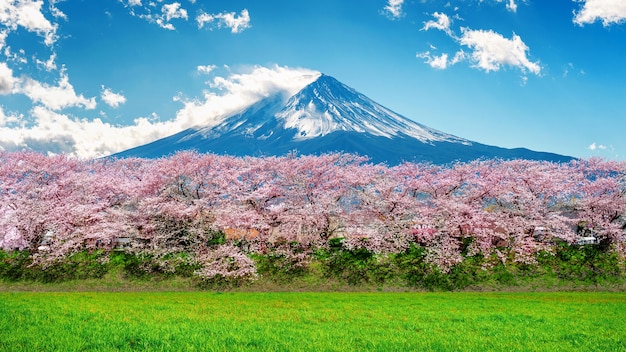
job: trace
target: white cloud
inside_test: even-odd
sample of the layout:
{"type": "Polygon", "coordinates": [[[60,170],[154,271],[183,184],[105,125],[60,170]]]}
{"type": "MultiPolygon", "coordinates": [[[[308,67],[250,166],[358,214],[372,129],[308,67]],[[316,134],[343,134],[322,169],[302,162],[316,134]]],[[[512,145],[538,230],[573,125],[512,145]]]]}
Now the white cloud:
{"type": "Polygon", "coordinates": [[[13,92],[16,80],[13,76],[13,71],[4,63],[0,62],[0,94],[9,94],[13,92]]]}
{"type": "Polygon", "coordinates": [[[528,71],[537,75],[541,73],[541,66],[536,62],[531,62],[527,56],[529,49],[519,36],[515,34],[509,39],[491,30],[473,30],[466,28],[461,29],[462,34],[459,40],[460,44],[472,49],[469,58],[474,67],[487,71],[498,71],[505,65],[511,66],[519,69],[524,72],[528,71]]]}
{"type": "Polygon", "coordinates": [[[450,27],[452,23],[450,17],[443,13],[436,12],[431,15],[435,17],[436,21],[432,20],[425,22],[422,30],[426,31],[430,29],[437,29],[442,31],[446,33],[452,37],[452,33],[450,27]]]}
{"type": "Polygon", "coordinates": [[[415,57],[424,59],[426,63],[430,65],[432,68],[439,69],[446,69],[448,66],[448,54],[444,53],[439,56],[434,56],[429,52],[425,52],[423,53],[417,53],[415,57]]]}
{"type": "Polygon", "coordinates": [[[402,8],[404,1],[405,0],[388,0],[387,4],[384,8],[385,13],[391,18],[393,19],[397,19],[401,17],[402,17],[403,13],[402,8]]]}
{"type": "Polygon", "coordinates": [[[250,22],[250,18],[249,13],[247,9],[243,9],[238,17],[235,12],[225,12],[217,14],[200,13],[197,17],[196,20],[198,24],[198,28],[203,28],[206,24],[210,23],[217,22],[217,27],[221,28],[225,27],[230,28],[232,33],[241,33],[242,31],[251,27],[250,22]]]}
{"type": "Polygon", "coordinates": [[[64,0],[50,0],[50,4],[49,8],[52,15],[56,18],[60,18],[66,20],[68,19],[67,15],[57,8],[55,5],[59,2],[66,1],[64,0]]]}
{"type": "Polygon", "coordinates": [[[467,59],[467,55],[463,50],[459,50],[450,62],[451,64],[455,64],[465,60],[467,59]]]}
{"type": "Polygon", "coordinates": [[[572,72],[580,76],[584,76],[585,75],[585,71],[576,67],[575,67],[573,63],[569,63],[563,67],[563,72],[562,77],[568,77],[572,72]]]}
{"type": "Polygon", "coordinates": [[[44,38],[45,45],[52,46],[58,38],[56,33],[58,25],[49,21],[44,15],[41,10],[43,4],[42,0],[5,0],[0,2],[0,23],[14,32],[18,27],[22,27],[28,31],[35,33],[44,38]]]}
{"type": "Polygon", "coordinates": [[[118,108],[122,103],[123,105],[126,101],[126,97],[118,93],[115,93],[108,88],[105,88],[103,85],[102,88],[101,99],[108,105],[114,108],[118,108]]]}
{"type": "MultiPolygon", "coordinates": [[[[129,11],[131,15],[141,18],[151,23],[156,24],[162,28],[169,30],[175,30],[176,28],[171,21],[176,19],[185,21],[189,19],[188,11],[184,9],[180,2],[176,2],[160,5],[166,0],[159,0],[149,1],[146,5],[140,0],[120,0],[129,11]],[[160,14],[158,9],[160,6],[160,14]]],[[[251,27],[251,21],[249,13],[247,9],[243,9],[238,15],[236,12],[224,12],[213,14],[207,13],[200,10],[195,18],[199,28],[203,28],[208,24],[213,24],[211,28],[229,28],[232,33],[241,33],[242,31],[251,27]]],[[[192,7],[197,6],[195,1],[189,1],[192,7]]]]}
{"type": "Polygon", "coordinates": [[[538,75],[542,72],[538,62],[532,62],[527,55],[529,48],[516,33],[509,39],[491,30],[474,30],[461,27],[461,36],[456,36],[451,28],[452,20],[444,13],[435,12],[431,15],[436,19],[425,22],[422,30],[438,29],[444,32],[459,44],[470,49],[469,54],[460,49],[452,60],[448,60],[449,54],[434,55],[429,52],[418,53],[417,58],[423,58],[432,68],[444,69],[449,66],[468,59],[475,68],[481,69],[487,72],[498,71],[504,66],[509,66],[517,68],[524,72],[530,72],[538,75]]]}
{"type": "Polygon", "coordinates": [[[599,145],[594,142],[588,147],[589,150],[594,151],[598,149],[601,150],[606,150],[608,149],[607,146],[601,144],[599,145]]]}
{"type": "Polygon", "coordinates": [[[434,57],[432,61],[430,63],[431,67],[440,69],[444,69],[447,67],[448,61],[448,56],[447,54],[443,54],[438,57],[434,57]]]}
{"type": "Polygon", "coordinates": [[[8,30],[5,29],[5,30],[0,31],[0,50],[3,49],[6,44],[6,39],[8,36],[8,30]]]}
{"type": "Polygon", "coordinates": [[[142,6],[142,4],[141,0],[129,0],[125,3],[129,6],[142,6]]]}
{"type": "Polygon", "coordinates": [[[222,118],[242,109],[265,97],[283,90],[288,95],[292,95],[317,78],[321,73],[306,69],[295,69],[277,66],[271,68],[254,66],[249,73],[233,74],[227,77],[215,77],[210,83],[211,90],[205,91],[202,99],[185,100],[181,98],[176,98],[185,105],[176,115],[177,125],[186,128],[201,124],[208,126],[214,125],[220,122],[222,118]],[[222,94],[216,94],[216,90],[222,94]]]}
{"type": "Polygon", "coordinates": [[[208,74],[212,71],[218,66],[214,65],[203,65],[205,66],[200,65],[198,66],[197,67],[197,72],[203,74],[208,74]]]}
{"type": "MultiPolygon", "coordinates": [[[[516,12],[518,8],[518,4],[520,1],[518,0],[476,0],[480,3],[487,2],[492,1],[490,2],[502,3],[506,3],[506,9],[511,12],[516,12]]],[[[521,0],[522,3],[523,2],[527,2],[527,0],[521,0]]]]}
{"type": "Polygon", "coordinates": [[[135,125],[122,127],[112,125],[104,122],[98,118],[91,120],[74,118],[67,115],[55,112],[43,106],[35,106],[30,113],[35,122],[33,126],[27,127],[23,126],[16,128],[0,127],[0,150],[33,150],[56,154],[62,153],[81,158],[89,158],[107,155],[116,150],[122,150],[132,147],[137,141],[141,142],[146,141],[151,137],[156,138],[162,137],[167,130],[163,124],[158,122],[151,122],[146,118],[135,119],[135,125]]]}
{"type": "Polygon", "coordinates": [[[26,57],[26,53],[24,49],[18,49],[17,53],[11,50],[13,49],[9,46],[5,47],[5,48],[3,53],[6,58],[7,63],[8,62],[10,61],[18,65],[28,63],[28,61],[26,57]]]}
{"type": "Polygon", "coordinates": [[[175,26],[170,21],[177,19],[188,21],[188,13],[179,2],[175,2],[168,4],[164,4],[161,6],[160,13],[155,13],[153,12],[164,0],[159,0],[158,3],[154,2],[150,2],[144,6],[140,0],[129,0],[125,1],[119,0],[128,8],[130,8],[130,14],[148,21],[148,22],[157,24],[160,27],[169,30],[176,30],[175,26]]]}
{"type": "Polygon", "coordinates": [[[62,69],[60,73],[60,78],[57,86],[52,86],[32,79],[27,77],[21,80],[19,91],[29,97],[33,102],[40,103],[53,110],[58,110],[69,107],[83,107],[86,109],[95,109],[96,105],[95,98],[86,98],[82,95],[77,95],[73,87],[69,82],[68,74],[62,69]]]}
{"type": "Polygon", "coordinates": [[[0,108],[0,127],[6,126],[12,124],[18,123],[22,118],[20,115],[12,114],[13,113],[7,114],[5,113],[4,109],[1,105],[0,108]]]}
{"type": "Polygon", "coordinates": [[[181,4],[176,2],[175,3],[163,5],[162,10],[163,13],[166,21],[170,21],[172,19],[178,19],[176,18],[184,19],[188,19],[187,11],[186,10],[181,8],[181,4]]]}
{"type": "Polygon", "coordinates": [[[165,29],[171,30],[175,30],[175,26],[169,22],[173,19],[181,19],[188,20],[188,15],[186,10],[182,8],[180,3],[175,2],[171,4],[164,4],[161,9],[162,14],[158,16],[153,17],[149,15],[145,17],[154,20],[156,24],[165,29]]]}
{"type": "Polygon", "coordinates": [[[48,60],[44,61],[42,61],[38,59],[36,61],[38,65],[43,66],[44,69],[49,72],[57,69],[56,60],[56,54],[52,53],[48,60]]]}
{"type": "Polygon", "coordinates": [[[578,12],[574,11],[574,17],[573,22],[578,25],[590,24],[600,20],[605,27],[614,24],[622,24],[626,19],[626,1],[622,0],[574,0],[577,2],[582,3],[582,7],[578,12]]]}
{"type": "MultiPolygon", "coordinates": [[[[78,118],[58,112],[47,106],[35,106],[30,113],[33,123],[10,127],[0,124],[0,150],[17,150],[28,149],[56,153],[62,153],[82,158],[91,158],[104,156],[150,142],[193,126],[211,126],[217,124],[224,118],[272,94],[285,91],[287,95],[292,95],[319,76],[320,72],[303,69],[295,69],[277,66],[269,68],[255,66],[242,73],[232,73],[226,77],[217,77],[212,80],[209,88],[202,97],[194,99],[177,98],[183,105],[176,115],[175,119],[163,121],[150,117],[142,117],[135,119],[134,124],[129,126],[116,126],[103,121],[99,118],[92,119],[78,118]]],[[[15,122],[16,117],[11,117],[11,121],[15,122]]],[[[5,116],[3,111],[0,120],[5,116]]]]}
{"type": "MultiPolygon", "coordinates": [[[[506,2],[506,9],[512,12],[516,12],[518,7],[516,0],[492,0],[498,3],[501,3],[506,2]]],[[[482,2],[486,0],[484,0],[479,0],[479,2],[482,2]]],[[[524,1],[526,0],[521,0],[524,1]]]]}
{"type": "Polygon", "coordinates": [[[467,57],[464,51],[460,49],[450,60],[448,54],[444,53],[438,56],[433,55],[429,52],[417,53],[416,56],[417,58],[421,58],[425,60],[425,62],[433,68],[443,70],[462,61],[464,61],[467,57]]]}

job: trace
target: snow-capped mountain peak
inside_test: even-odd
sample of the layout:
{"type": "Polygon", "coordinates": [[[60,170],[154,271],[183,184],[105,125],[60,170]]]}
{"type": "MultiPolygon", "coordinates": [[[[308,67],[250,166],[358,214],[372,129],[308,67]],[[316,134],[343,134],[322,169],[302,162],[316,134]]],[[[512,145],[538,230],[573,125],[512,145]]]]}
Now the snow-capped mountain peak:
{"type": "Polygon", "coordinates": [[[338,81],[332,77],[322,74],[318,79],[290,98],[283,109],[275,115],[278,119],[284,121],[284,128],[293,128],[297,130],[296,139],[309,139],[327,135],[336,131],[349,131],[389,138],[404,136],[412,137],[423,142],[436,141],[447,141],[467,144],[472,143],[467,140],[460,138],[432,129],[410,120],[386,108],[338,81]]]}

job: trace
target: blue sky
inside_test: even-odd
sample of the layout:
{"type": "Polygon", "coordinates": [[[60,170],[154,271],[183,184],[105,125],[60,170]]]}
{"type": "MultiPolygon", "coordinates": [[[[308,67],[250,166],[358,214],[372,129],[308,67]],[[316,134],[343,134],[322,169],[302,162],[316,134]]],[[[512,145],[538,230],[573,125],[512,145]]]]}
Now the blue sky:
{"type": "Polygon", "coordinates": [[[626,3],[622,0],[580,0],[568,1],[520,0],[366,0],[266,1],[221,0],[0,0],[0,150],[32,149],[47,153],[65,153],[83,158],[103,156],[154,140],[234,112],[280,88],[296,92],[320,72],[331,75],[385,106],[422,124],[477,142],[505,147],[522,147],[580,157],[596,156],[626,161],[626,64],[626,3]]]}

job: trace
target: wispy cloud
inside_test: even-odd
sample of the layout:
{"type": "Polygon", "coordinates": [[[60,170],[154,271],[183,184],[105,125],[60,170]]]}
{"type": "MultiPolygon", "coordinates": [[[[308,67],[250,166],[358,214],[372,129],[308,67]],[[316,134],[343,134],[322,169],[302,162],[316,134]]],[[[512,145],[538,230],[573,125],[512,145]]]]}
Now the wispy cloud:
{"type": "Polygon", "coordinates": [[[425,52],[423,53],[418,53],[417,52],[416,57],[424,59],[426,63],[430,65],[432,68],[439,69],[446,69],[448,65],[448,54],[442,54],[439,56],[434,56],[429,53],[431,52],[425,52]]]}
{"type": "Polygon", "coordinates": [[[444,53],[438,56],[436,55],[432,55],[429,51],[422,53],[417,53],[416,56],[418,58],[424,59],[427,64],[433,68],[442,70],[446,69],[450,66],[454,65],[466,59],[466,55],[464,51],[458,51],[450,60],[448,54],[444,53]]]}
{"type": "Polygon", "coordinates": [[[615,147],[612,145],[601,144],[594,142],[586,148],[594,155],[598,155],[604,157],[609,157],[615,159],[623,159],[617,151],[615,147]]]}
{"type": "Polygon", "coordinates": [[[596,144],[594,141],[592,144],[588,146],[588,149],[592,151],[601,150],[606,150],[608,149],[607,146],[600,144],[596,144]]]}
{"type": "Polygon", "coordinates": [[[203,74],[208,74],[217,68],[217,66],[215,65],[201,65],[197,66],[197,72],[203,74]]]}
{"type": "Polygon", "coordinates": [[[494,0],[497,1],[499,3],[506,3],[506,9],[512,12],[517,12],[518,6],[515,0],[494,0]]]}
{"type": "MultiPolygon", "coordinates": [[[[174,20],[182,20],[187,21],[189,18],[189,12],[180,2],[176,2],[160,5],[163,0],[157,2],[151,1],[145,4],[140,0],[120,0],[129,11],[131,15],[135,16],[156,24],[160,27],[169,30],[175,30],[176,28],[172,22],[174,20]],[[156,10],[160,6],[160,11],[156,10]]],[[[209,13],[198,10],[195,19],[199,29],[206,27],[210,29],[217,28],[226,28],[230,29],[232,33],[239,33],[251,27],[251,20],[250,15],[247,9],[243,9],[239,14],[232,12],[209,13]]],[[[195,1],[189,1],[188,7],[192,10],[198,8],[195,1]]]]}
{"type": "Polygon", "coordinates": [[[215,23],[218,28],[230,28],[232,33],[241,33],[242,31],[251,27],[251,21],[249,13],[247,9],[243,9],[238,17],[235,12],[226,12],[215,14],[201,13],[197,16],[196,20],[198,24],[198,28],[202,28],[208,24],[215,23]]]}
{"type": "Polygon", "coordinates": [[[49,58],[49,59],[45,61],[37,59],[36,60],[37,64],[42,67],[47,71],[50,72],[57,69],[56,60],[56,53],[52,53],[49,58]]]}
{"type": "Polygon", "coordinates": [[[175,30],[176,28],[171,21],[175,19],[188,20],[188,14],[186,9],[184,9],[180,3],[176,2],[169,4],[163,4],[160,9],[160,12],[154,13],[152,12],[152,8],[158,5],[152,2],[147,5],[142,5],[141,1],[136,1],[130,0],[125,3],[130,9],[130,14],[146,20],[149,22],[157,24],[161,28],[169,30],[175,30]]]}
{"type": "Polygon", "coordinates": [[[118,108],[122,103],[123,105],[126,101],[126,97],[121,94],[117,93],[115,93],[110,89],[103,86],[102,87],[101,99],[108,105],[113,108],[118,108]]]}
{"type": "Polygon", "coordinates": [[[133,6],[142,6],[142,4],[141,0],[129,0],[125,1],[121,0],[119,1],[127,5],[132,7],[133,6]]]}
{"type": "Polygon", "coordinates": [[[387,4],[384,8],[383,10],[386,15],[390,18],[393,19],[397,19],[403,16],[403,12],[402,8],[403,6],[404,0],[388,0],[387,4]]]}
{"type": "Polygon", "coordinates": [[[452,19],[444,13],[436,12],[431,15],[436,19],[434,20],[426,21],[421,29],[425,31],[432,29],[440,30],[446,33],[450,36],[453,36],[453,34],[450,27],[452,23],[452,19]]]}
{"type": "Polygon", "coordinates": [[[514,0],[509,0],[506,6],[509,11],[516,12],[517,10],[517,5],[514,0]]]}
{"type": "Polygon", "coordinates": [[[0,106],[0,128],[8,126],[15,127],[19,122],[23,120],[23,116],[19,114],[13,113],[6,113],[3,108],[4,107],[0,106]]]}
{"type": "Polygon", "coordinates": [[[582,6],[578,11],[574,11],[574,17],[573,22],[578,25],[582,26],[586,24],[590,24],[600,20],[605,27],[615,24],[620,24],[626,21],[626,1],[622,0],[574,0],[577,2],[582,4],[582,6]]]}

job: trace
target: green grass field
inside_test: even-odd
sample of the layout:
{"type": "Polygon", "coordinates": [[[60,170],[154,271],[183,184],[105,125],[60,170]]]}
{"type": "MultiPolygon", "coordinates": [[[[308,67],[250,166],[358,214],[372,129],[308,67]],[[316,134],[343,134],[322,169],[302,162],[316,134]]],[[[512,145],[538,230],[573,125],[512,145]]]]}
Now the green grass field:
{"type": "Polygon", "coordinates": [[[188,351],[528,351],[626,351],[626,293],[573,292],[513,293],[254,293],[234,292],[225,293],[205,292],[62,292],[1,292],[0,297],[0,351],[110,351],[123,350],[188,351]]]}

